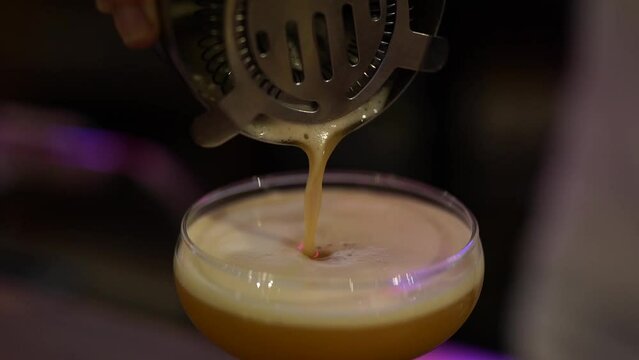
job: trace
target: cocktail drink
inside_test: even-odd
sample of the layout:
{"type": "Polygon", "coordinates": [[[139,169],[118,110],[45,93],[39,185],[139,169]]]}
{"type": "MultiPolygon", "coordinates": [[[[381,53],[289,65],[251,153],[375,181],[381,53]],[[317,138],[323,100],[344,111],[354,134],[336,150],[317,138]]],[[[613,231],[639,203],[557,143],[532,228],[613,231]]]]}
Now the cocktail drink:
{"type": "Polygon", "coordinates": [[[484,266],[477,225],[471,213],[452,196],[423,184],[386,175],[359,173],[330,173],[325,176],[322,208],[316,234],[317,251],[309,258],[299,247],[304,237],[304,188],[307,178],[306,174],[280,175],[257,178],[213,192],[195,204],[185,216],[174,264],[178,293],[184,308],[195,326],[212,341],[230,354],[242,359],[411,359],[428,352],[453,335],[468,317],[476,302],[482,285],[484,266]]]}

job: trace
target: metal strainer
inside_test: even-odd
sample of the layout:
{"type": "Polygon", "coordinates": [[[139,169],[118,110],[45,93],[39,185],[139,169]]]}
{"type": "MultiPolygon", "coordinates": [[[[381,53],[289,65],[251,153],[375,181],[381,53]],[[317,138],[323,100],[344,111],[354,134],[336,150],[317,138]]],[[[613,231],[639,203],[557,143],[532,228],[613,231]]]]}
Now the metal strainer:
{"type": "MultiPolygon", "coordinates": [[[[196,142],[204,146],[217,146],[239,133],[253,122],[265,117],[283,122],[313,124],[331,122],[359,109],[383,89],[390,90],[387,105],[407,86],[416,71],[436,71],[444,64],[447,53],[447,42],[435,36],[445,0],[164,0],[162,8],[163,28],[163,43],[175,65],[207,110],[195,123],[196,142]]],[[[278,139],[260,138],[265,141],[274,141],[278,139]]]]}

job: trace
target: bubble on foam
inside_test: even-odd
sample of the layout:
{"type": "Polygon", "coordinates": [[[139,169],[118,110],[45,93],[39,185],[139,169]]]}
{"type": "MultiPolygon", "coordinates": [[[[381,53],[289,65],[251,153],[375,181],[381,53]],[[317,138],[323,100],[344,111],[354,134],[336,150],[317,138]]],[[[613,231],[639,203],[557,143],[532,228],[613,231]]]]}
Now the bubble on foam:
{"type": "Polygon", "coordinates": [[[322,260],[325,264],[337,266],[354,266],[358,264],[365,263],[373,261],[374,263],[378,259],[384,258],[384,249],[379,247],[371,247],[357,246],[353,243],[350,243],[336,250],[330,250],[332,247],[328,246],[329,250],[324,249],[319,251],[325,250],[330,253],[322,260]]]}

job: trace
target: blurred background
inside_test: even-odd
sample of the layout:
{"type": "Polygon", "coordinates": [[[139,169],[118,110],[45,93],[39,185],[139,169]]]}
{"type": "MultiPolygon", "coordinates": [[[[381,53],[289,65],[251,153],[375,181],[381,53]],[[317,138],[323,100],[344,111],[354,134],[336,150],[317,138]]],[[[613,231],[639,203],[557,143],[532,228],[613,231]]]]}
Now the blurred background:
{"type": "MultiPolygon", "coordinates": [[[[15,358],[29,358],[25,337],[35,334],[48,342],[53,355],[64,346],[64,325],[81,323],[74,336],[89,344],[113,344],[100,356],[111,359],[128,343],[145,359],[156,340],[140,335],[150,329],[187,348],[210,350],[192,329],[179,306],[172,283],[172,257],[182,213],[201,195],[222,185],[258,174],[306,169],[305,156],[298,150],[259,143],[240,137],[215,150],[197,148],[188,137],[191,119],[202,110],[174,71],[152,51],[133,52],[121,45],[110,19],[95,12],[93,0],[46,1],[34,0],[10,3],[0,13],[0,288],[0,343],[11,338],[15,349],[24,341],[24,351],[15,358]]],[[[346,138],[329,163],[331,169],[360,169],[389,172],[431,183],[458,196],[479,219],[486,258],[486,279],[479,305],[454,341],[500,353],[509,353],[505,341],[507,304],[516,274],[515,265],[549,138],[556,128],[558,95],[567,69],[573,8],[571,1],[458,1],[449,1],[440,34],[450,40],[451,50],[447,66],[438,74],[420,75],[403,98],[380,118],[346,138]]]]}

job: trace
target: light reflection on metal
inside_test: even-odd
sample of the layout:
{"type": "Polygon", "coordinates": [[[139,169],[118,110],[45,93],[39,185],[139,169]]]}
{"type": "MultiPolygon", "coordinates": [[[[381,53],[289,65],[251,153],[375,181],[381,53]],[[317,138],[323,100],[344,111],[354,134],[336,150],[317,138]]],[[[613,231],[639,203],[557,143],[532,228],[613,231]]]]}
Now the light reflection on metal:
{"type": "Polygon", "coordinates": [[[329,136],[329,132],[325,131],[321,131],[319,135],[322,141],[325,142],[327,140],[329,136]]]}

